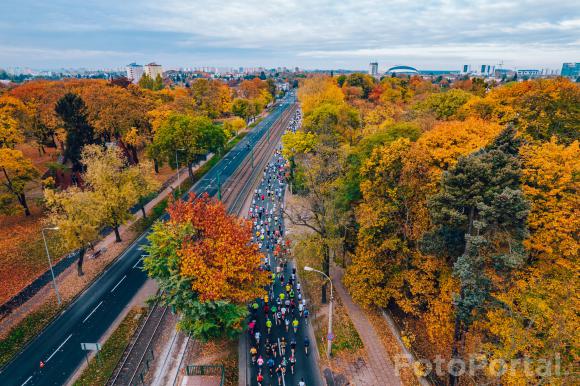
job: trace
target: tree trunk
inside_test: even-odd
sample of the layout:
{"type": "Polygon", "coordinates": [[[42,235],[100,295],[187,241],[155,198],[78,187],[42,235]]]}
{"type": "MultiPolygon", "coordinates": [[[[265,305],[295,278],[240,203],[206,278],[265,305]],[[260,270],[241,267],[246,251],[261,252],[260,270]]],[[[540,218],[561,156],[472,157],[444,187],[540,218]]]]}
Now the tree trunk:
{"type": "Polygon", "coordinates": [[[143,219],[146,219],[147,217],[145,209],[145,205],[141,204],[141,210],[143,215],[143,219]]]}
{"type": "Polygon", "coordinates": [[[116,239],[116,242],[121,242],[122,240],[120,236],[119,230],[119,226],[114,226],[114,230],[116,239]]]}
{"type": "Polygon", "coordinates": [[[157,159],[155,158],[153,159],[154,163],[154,166],[155,174],[159,174],[159,164],[157,159]]]}
{"type": "Polygon", "coordinates": [[[22,194],[18,194],[18,200],[22,207],[23,207],[25,214],[25,216],[30,216],[31,214],[31,213],[27,204],[26,198],[24,193],[20,193],[22,194]]]}
{"type": "MultiPolygon", "coordinates": [[[[452,360],[459,359],[459,346],[462,339],[463,334],[462,329],[462,324],[460,318],[457,313],[455,317],[454,336],[454,340],[452,346],[452,351],[451,358],[452,360]]],[[[449,376],[449,386],[457,386],[459,382],[459,378],[454,371],[450,371],[449,376]]]]}
{"type": "Polygon", "coordinates": [[[129,148],[131,152],[134,164],[138,164],[139,162],[137,151],[136,147],[131,145],[129,148]]]}
{"type": "Polygon", "coordinates": [[[188,162],[188,172],[190,180],[193,181],[193,162],[188,162]]]}
{"type": "Polygon", "coordinates": [[[84,274],[82,270],[82,269],[84,258],[86,251],[86,247],[83,247],[79,249],[79,257],[77,263],[77,268],[78,276],[83,276],[84,274]]]}

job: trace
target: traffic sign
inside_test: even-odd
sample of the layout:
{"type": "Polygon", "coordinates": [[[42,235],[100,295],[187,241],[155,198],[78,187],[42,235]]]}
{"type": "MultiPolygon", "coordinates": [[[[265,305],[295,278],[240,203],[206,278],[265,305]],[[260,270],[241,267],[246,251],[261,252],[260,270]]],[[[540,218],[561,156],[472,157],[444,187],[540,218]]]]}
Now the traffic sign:
{"type": "Polygon", "coordinates": [[[97,351],[101,349],[101,345],[98,343],[81,343],[81,349],[87,351],[97,351]]]}
{"type": "Polygon", "coordinates": [[[327,340],[332,341],[334,338],[334,334],[330,333],[327,335],[327,340]]]}

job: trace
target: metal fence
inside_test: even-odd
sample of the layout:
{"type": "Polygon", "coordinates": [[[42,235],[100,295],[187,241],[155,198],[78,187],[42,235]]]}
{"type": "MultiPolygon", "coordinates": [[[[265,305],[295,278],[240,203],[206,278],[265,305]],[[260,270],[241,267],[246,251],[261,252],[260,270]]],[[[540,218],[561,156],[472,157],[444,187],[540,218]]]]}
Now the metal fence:
{"type": "Polygon", "coordinates": [[[219,376],[221,380],[220,381],[220,386],[223,386],[225,381],[225,370],[223,365],[187,365],[185,371],[187,376],[219,376]]]}

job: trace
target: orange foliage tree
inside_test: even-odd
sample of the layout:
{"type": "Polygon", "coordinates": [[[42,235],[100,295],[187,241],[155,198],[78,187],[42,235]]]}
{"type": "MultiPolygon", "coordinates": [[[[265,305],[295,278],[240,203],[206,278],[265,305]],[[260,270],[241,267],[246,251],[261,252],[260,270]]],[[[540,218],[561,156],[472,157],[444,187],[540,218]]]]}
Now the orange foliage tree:
{"type": "Polygon", "coordinates": [[[251,244],[251,225],[248,221],[228,215],[223,204],[205,194],[198,197],[191,195],[188,201],[179,201],[172,203],[168,209],[170,218],[166,223],[158,222],[153,227],[153,232],[148,237],[151,243],[147,248],[149,256],[144,259],[144,266],[150,277],[155,278],[163,291],[163,299],[183,315],[179,324],[180,328],[191,335],[201,339],[207,339],[224,336],[235,337],[242,329],[242,322],[247,314],[246,303],[264,294],[264,286],[269,283],[269,275],[259,269],[262,256],[255,245],[251,244]]]}

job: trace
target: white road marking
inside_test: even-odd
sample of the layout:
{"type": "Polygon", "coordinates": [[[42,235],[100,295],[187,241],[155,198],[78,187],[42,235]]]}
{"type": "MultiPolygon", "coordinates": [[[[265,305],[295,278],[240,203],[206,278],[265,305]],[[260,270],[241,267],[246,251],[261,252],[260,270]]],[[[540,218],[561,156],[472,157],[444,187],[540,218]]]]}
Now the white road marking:
{"type": "Polygon", "coordinates": [[[113,288],[110,292],[111,292],[111,293],[115,291],[118,286],[125,280],[126,276],[126,274],[113,288]]]}
{"type": "Polygon", "coordinates": [[[29,376],[25,382],[20,386],[22,386],[26,385],[32,378],[32,376],[29,376]]]}
{"type": "Polygon", "coordinates": [[[95,311],[102,305],[103,301],[101,301],[90,313],[82,322],[83,323],[90,318],[95,311]]]}
{"type": "Polygon", "coordinates": [[[137,261],[133,267],[134,269],[141,261],[142,259],[143,261],[143,256],[141,256],[137,261]]]}
{"type": "Polygon", "coordinates": [[[61,349],[64,345],[72,336],[72,334],[70,334],[56,350],[50,355],[48,359],[46,359],[45,363],[48,363],[53,356],[61,349]]]}

